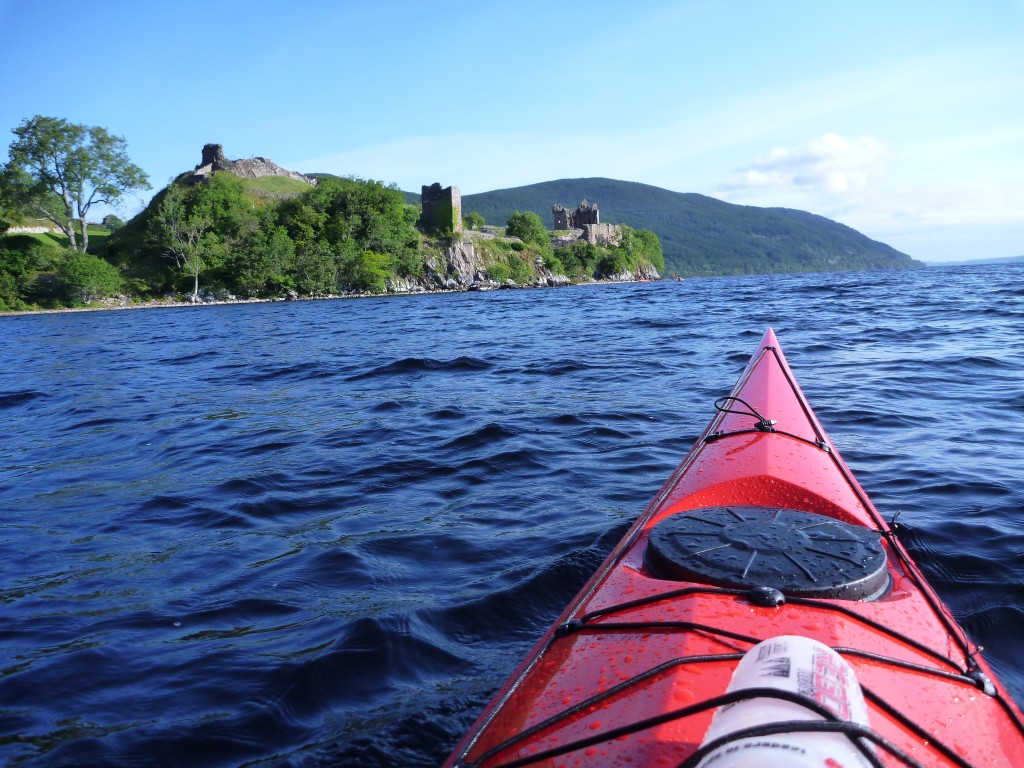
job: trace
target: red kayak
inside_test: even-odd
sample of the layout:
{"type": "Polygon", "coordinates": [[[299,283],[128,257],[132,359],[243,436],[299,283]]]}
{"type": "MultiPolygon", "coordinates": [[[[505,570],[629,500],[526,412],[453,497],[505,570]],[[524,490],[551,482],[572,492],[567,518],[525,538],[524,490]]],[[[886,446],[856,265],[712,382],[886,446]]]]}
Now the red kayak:
{"type": "Polygon", "coordinates": [[[811,766],[850,768],[854,766],[1024,766],[1024,718],[976,648],[953,618],[844,464],[802,393],[770,328],[729,396],[716,402],[718,414],[630,531],[497,694],[445,765],[461,768],[513,768],[517,766],[811,766]]]}

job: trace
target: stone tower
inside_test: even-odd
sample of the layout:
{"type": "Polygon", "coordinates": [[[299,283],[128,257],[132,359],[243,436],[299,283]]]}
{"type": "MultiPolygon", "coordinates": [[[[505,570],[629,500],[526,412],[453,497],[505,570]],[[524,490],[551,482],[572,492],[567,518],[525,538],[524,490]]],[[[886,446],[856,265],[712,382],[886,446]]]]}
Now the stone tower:
{"type": "Polygon", "coordinates": [[[442,188],[440,183],[435,183],[429,186],[422,186],[421,191],[422,210],[419,225],[425,231],[442,234],[462,232],[461,194],[459,188],[454,186],[442,188]]]}

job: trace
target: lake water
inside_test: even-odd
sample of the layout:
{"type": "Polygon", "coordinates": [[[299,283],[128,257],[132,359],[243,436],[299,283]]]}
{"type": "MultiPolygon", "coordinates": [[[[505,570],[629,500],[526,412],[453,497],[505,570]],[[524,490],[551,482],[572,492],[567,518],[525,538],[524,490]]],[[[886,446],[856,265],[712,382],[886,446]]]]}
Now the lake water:
{"type": "Polygon", "coordinates": [[[433,766],[444,758],[490,697],[640,513],[713,415],[713,400],[728,392],[765,328],[773,326],[802,387],[840,451],[884,515],[900,514],[901,537],[1019,702],[1024,690],[1024,265],[788,276],[729,278],[500,292],[26,316],[0,318],[0,418],[0,763],[18,766],[433,766]]]}

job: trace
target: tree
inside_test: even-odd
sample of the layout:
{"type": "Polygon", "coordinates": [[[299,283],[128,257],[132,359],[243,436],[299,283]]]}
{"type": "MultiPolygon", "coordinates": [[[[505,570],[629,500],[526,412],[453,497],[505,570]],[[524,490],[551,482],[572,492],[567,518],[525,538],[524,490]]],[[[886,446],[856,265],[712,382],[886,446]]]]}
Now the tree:
{"type": "Polygon", "coordinates": [[[284,228],[279,226],[274,226],[264,229],[257,229],[234,249],[225,266],[228,278],[241,293],[252,296],[268,293],[280,293],[293,287],[294,280],[288,274],[295,257],[295,247],[284,228]]]}
{"type": "Polygon", "coordinates": [[[37,115],[22,122],[13,132],[17,138],[9,147],[9,162],[3,168],[4,184],[17,203],[52,222],[63,231],[72,250],[88,251],[87,215],[94,204],[114,205],[129,191],[149,188],[148,176],[127,157],[125,139],[110,135],[105,128],[70,123],[63,119],[37,115]],[[80,244],[73,227],[76,219],[79,227],[80,244]]]}
{"type": "Polygon", "coordinates": [[[324,295],[333,293],[337,286],[337,268],[335,256],[329,244],[322,242],[312,242],[296,251],[290,274],[297,290],[301,293],[313,295],[324,295]]]}
{"type": "Polygon", "coordinates": [[[478,212],[474,211],[468,213],[463,216],[463,223],[466,228],[474,230],[480,230],[486,223],[484,216],[478,212]]]}
{"type": "Polygon", "coordinates": [[[117,216],[112,214],[107,214],[102,221],[102,226],[112,233],[117,232],[125,226],[125,222],[117,216]]]}
{"type": "Polygon", "coordinates": [[[523,212],[515,211],[507,219],[506,231],[507,235],[520,238],[525,243],[543,244],[549,242],[549,235],[539,215],[532,211],[523,212]]]}
{"type": "Polygon", "coordinates": [[[166,190],[151,223],[151,236],[164,250],[167,257],[172,258],[180,271],[193,279],[192,302],[198,302],[199,276],[206,268],[214,245],[213,218],[208,205],[204,205],[202,201],[188,200],[185,191],[176,183],[172,183],[166,190]]]}
{"type": "Polygon", "coordinates": [[[336,249],[339,255],[357,255],[361,260],[363,251],[372,251],[406,263],[409,257],[418,253],[420,235],[415,227],[416,209],[406,204],[403,193],[394,186],[386,186],[379,182],[348,178],[323,178],[300,198],[282,207],[282,219],[298,249],[306,249],[311,243],[322,241],[336,249]]]}
{"type": "Polygon", "coordinates": [[[660,272],[664,272],[665,266],[662,247],[659,239],[655,233],[645,229],[635,230],[625,225],[621,225],[622,237],[621,248],[627,253],[634,264],[642,260],[650,263],[660,272]]]}

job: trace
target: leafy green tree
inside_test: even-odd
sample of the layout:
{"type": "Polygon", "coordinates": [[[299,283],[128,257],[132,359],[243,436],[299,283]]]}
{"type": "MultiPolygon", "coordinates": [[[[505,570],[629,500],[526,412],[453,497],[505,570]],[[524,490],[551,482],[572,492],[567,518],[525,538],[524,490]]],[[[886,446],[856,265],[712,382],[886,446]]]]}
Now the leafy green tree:
{"type": "Polygon", "coordinates": [[[94,204],[114,205],[129,191],[150,188],[146,174],[128,159],[125,139],[110,135],[105,128],[70,123],[63,119],[37,115],[22,122],[13,132],[17,138],[9,147],[9,160],[3,168],[4,186],[17,203],[52,222],[63,231],[71,249],[86,252],[88,247],[87,215],[94,204]],[[77,220],[79,233],[77,237],[74,226],[77,220]]]}
{"type": "Polygon", "coordinates": [[[112,233],[117,232],[125,226],[125,222],[114,214],[107,214],[102,221],[102,226],[112,233]]]}
{"type": "Polygon", "coordinates": [[[341,272],[341,281],[352,290],[369,293],[384,293],[386,289],[386,281],[388,274],[386,256],[370,251],[348,255],[343,261],[341,272]]]}
{"type": "Polygon", "coordinates": [[[27,308],[22,298],[16,278],[6,271],[0,270],[0,311],[19,311],[27,308]]]}
{"type": "Polygon", "coordinates": [[[92,301],[117,293],[121,288],[121,278],[117,268],[95,255],[79,251],[69,250],[66,256],[59,266],[58,271],[63,287],[65,299],[72,305],[82,303],[87,304],[92,301]]]}
{"type": "MultiPolygon", "coordinates": [[[[317,185],[296,201],[290,201],[281,206],[280,217],[296,247],[297,260],[326,271],[325,257],[315,244],[327,244],[335,255],[336,284],[331,290],[342,287],[363,291],[385,290],[385,278],[392,272],[408,277],[421,275],[423,267],[419,252],[420,234],[414,226],[418,215],[415,208],[406,204],[403,193],[395,187],[353,178],[321,178],[317,185]]],[[[296,281],[304,284],[305,277],[296,281]]]]}
{"type": "Polygon", "coordinates": [[[274,226],[269,228],[254,230],[239,247],[234,248],[226,267],[237,290],[247,295],[257,295],[281,292],[293,288],[293,280],[288,274],[295,256],[294,244],[283,227],[274,226]]]}
{"type": "Polygon", "coordinates": [[[296,249],[289,274],[297,291],[307,295],[325,295],[333,293],[337,287],[338,270],[335,255],[331,247],[325,242],[313,242],[296,249]]]}
{"type": "Polygon", "coordinates": [[[421,277],[424,273],[424,259],[418,251],[405,250],[396,256],[392,257],[391,270],[395,272],[398,276],[409,279],[416,279],[421,277]]]}
{"type": "Polygon", "coordinates": [[[267,224],[255,209],[246,194],[246,187],[243,181],[234,174],[224,170],[213,174],[206,182],[197,184],[190,188],[193,205],[199,206],[208,211],[213,223],[213,228],[227,248],[244,241],[254,232],[267,224]]]}
{"type": "Polygon", "coordinates": [[[553,253],[543,256],[543,261],[544,267],[554,274],[567,275],[566,268],[560,259],[553,253]]]}
{"type": "Polygon", "coordinates": [[[56,274],[58,267],[64,256],[64,251],[45,244],[30,235],[9,235],[0,240],[0,277],[6,286],[4,303],[11,309],[23,309],[36,302],[51,303],[61,298],[59,290],[59,279],[56,274]],[[18,303],[12,302],[11,285],[18,298],[18,303]]]}
{"type": "Polygon", "coordinates": [[[468,213],[463,216],[463,224],[467,229],[480,230],[486,223],[484,216],[478,212],[474,211],[468,213]]]}
{"type": "Polygon", "coordinates": [[[660,272],[664,271],[665,265],[662,247],[659,239],[655,233],[645,229],[636,230],[622,224],[622,241],[620,247],[628,256],[633,266],[637,265],[641,260],[651,264],[660,272]]]}
{"type": "Polygon", "coordinates": [[[199,277],[207,268],[218,239],[213,231],[214,219],[212,211],[204,201],[192,199],[178,183],[172,183],[166,190],[150,225],[151,236],[167,257],[173,259],[179,270],[193,279],[192,301],[198,302],[199,277]]]}
{"type": "Polygon", "coordinates": [[[578,241],[568,246],[557,250],[557,254],[564,266],[565,270],[564,274],[577,279],[593,277],[598,262],[602,255],[601,251],[597,246],[585,241],[578,241]]]}
{"type": "Polygon", "coordinates": [[[532,211],[523,212],[515,211],[508,218],[506,226],[506,235],[520,238],[525,243],[542,244],[550,241],[548,232],[539,215],[532,211]]]}
{"type": "Polygon", "coordinates": [[[619,275],[628,270],[631,266],[627,255],[620,249],[610,249],[598,262],[594,270],[593,276],[598,279],[603,278],[607,278],[619,275]]]}

